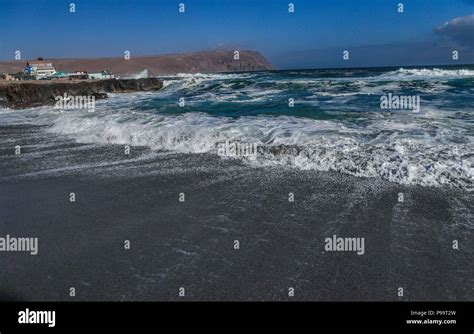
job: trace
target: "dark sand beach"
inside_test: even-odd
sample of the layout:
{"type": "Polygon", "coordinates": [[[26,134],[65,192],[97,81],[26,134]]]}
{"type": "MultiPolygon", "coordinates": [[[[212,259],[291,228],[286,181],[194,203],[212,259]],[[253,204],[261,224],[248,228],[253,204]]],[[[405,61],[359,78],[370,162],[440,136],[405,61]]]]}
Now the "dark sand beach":
{"type": "Polygon", "coordinates": [[[373,178],[354,177],[334,172],[303,171],[289,168],[256,168],[232,159],[225,160],[208,154],[175,154],[153,151],[143,147],[133,147],[130,156],[124,155],[122,145],[86,145],[67,140],[53,140],[38,127],[10,126],[0,128],[2,143],[0,154],[0,235],[39,237],[39,253],[35,256],[18,252],[4,252],[0,258],[0,295],[2,299],[31,301],[88,300],[124,301],[131,300],[219,300],[226,301],[247,300],[375,301],[414,300],[458,301],[474,299],[474,285],[472,217],[473,194],[452,188],[404,186],[373,178]],[[324,252],[324,239],[333,236],[365,238],[365,255],[352,252],[324,252]],[[11,143],[25,144],[21,155],[14,156],[11,143]],[[459,240],[459,250],[452,250],[452,240],[459,240]],[[76,297],[69,297],[69,287],[76,287],[76,297]],[[124,249],[124,240],[131,240],[131,250],[124,249]],[[295,297],[288,297],[288,287],[295,288],[295,297]],[[404,203],[398,203],[398,192],[404,192],[404,203]],[[76,193],[76,203],[69,202],[70,192],[76,193]],[[294,204],[288,201],[288,192],[295,194],[294,204]],[[177,290],[185,287],[186,295],[180,298],[177,290]],[[404,297],[398,297],[396,290],[404,287],[404,297]],[[240,249],[234,250],[234,240],[240,240],[240,249]],[[179,202],[179,193],[185,193],[185,202],[179,202]]]}

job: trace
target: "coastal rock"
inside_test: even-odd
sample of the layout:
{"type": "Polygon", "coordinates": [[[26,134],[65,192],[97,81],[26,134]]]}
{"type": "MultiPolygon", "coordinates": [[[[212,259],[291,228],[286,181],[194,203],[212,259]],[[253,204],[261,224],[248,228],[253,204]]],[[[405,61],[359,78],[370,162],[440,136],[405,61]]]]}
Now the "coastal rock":
{"type": "Polygon", "coordinates": [[[97,99],[107,98],[107,93],[119,93],[145,91],[153,91],[161,89],[163,85],[162,81],[156,78],[146,78],[142,79],[111,79],[96,81],[81,81],[77,82],[59,81],[13,82],[0,85],[0,106],[16,109],[34,107],[44,105],[51,105],[55,103],[55,97],[66,94],[72,96],[93,96],[97,99]]]}

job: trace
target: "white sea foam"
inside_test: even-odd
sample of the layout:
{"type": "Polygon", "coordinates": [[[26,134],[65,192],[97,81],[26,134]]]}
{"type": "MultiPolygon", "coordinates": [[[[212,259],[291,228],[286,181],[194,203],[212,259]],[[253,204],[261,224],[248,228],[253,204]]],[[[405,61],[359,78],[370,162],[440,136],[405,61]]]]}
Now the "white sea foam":
{"type": "Polygon", "coordinates": [[[162,79],[167,83],[163,87],[174,85],[178,88],[182,88],[187,89],[192,88],[196,86],[218,80],[222,82],[227,80],[240,79],[250,78],[254,76],[254,74],[248,73],[231,73],[217,74],[195,73],[177,73],[179,74],[164,76],[158,76],[162,79]]]}
{"type": "Polygon", "coordinates": [[[389,77],[391,78],[396,77],[400,78],[407,77],[474,77],[474,70],[465,69],[449,70],[436,68],[430,69],[409,69],[401,68],[397,70],[385,73],[380,76],[385,77],[389,77]]]}
{"type": "Polygon", "coordinates": [[[234,142],[255,143],[262,149],[256,160],[247,162],[255,166],[284,165],[301,169],[332,170],[357,176],[378,177],[397,183],[433,186],[449,185],[473,191],[474,170],[473,133],[469,126],[470,122],[461,116],[473,111],[462,109],[453,118],[453,112],[435,107],[446,103],[441,99],[423,105],[422,112],[416,115],[412,113],[372,113],[364,111],[364,107],[347,103],[359,94],[372,95],[400,89],[402,84],[411,85],[409,81],[398,82],[398,78],[428,78],[421,87],[415,86],[414,90],[441,91],[449,88],[436,78],[466,77],[472,74],[470,70],[425,70],[401,69],[388,74],[363,78],[334,78],[286,80],[262,79],[253,74],[181,74],[165,77],[165,88],[159,92],[115,95],[111,94],[108,100],[97,101],[95,113],[87,114],[75,112],[61,113],[53,112],[47,107],[27,111],[2,110],[0,120],[1,124],[34,124],[49,125],[48,131],[69,136],[82,143],[121,144],[148,146],[155,150],[185,153],[216,153],[219,144],[229,141],[234,142]],[[314,104],[321,96],[336,97],[331,101],[338,110],[350,105],[359,108],[360,113],[346,119],[323,120],[282,116],[248,116],[239,118],[217,117],[202,113],[190,112],[170,115],[162,112],[158,106],[156,110],[141,110],[143,100],[159,98],[169,105],[176,105],[175,97],[167,100],[167,96],[181,89],[187,93],[186,102],[193,106],[193,102],[253,102],[266,101],[287,93],[285,85],[300,85],[308,95],[296,99],[298,103],[314,104]],[[292,147],[296,150],[282,151],[280,146],[292,147]]]}
{"type": "Polygon", "coordinates": [[[138,118],[130,119],[130,114],[81,117],[77,115],[63,115],[55,121],[49,131],[71,136],[80,142],[106,143],[140,145],[148,146],[157,150],[166,150],[183,153],[217,153],[218,145],[226,141],[256,143],[260,147],[267,148],[285,146],[298,148],[290,154],[282,153],[278,150],[265,150],[259,154],[256,160],[248,162],[257,166],[274,165],[287,165],[292,167],[325,171],[332,170],[357,176],[370,177],[380,177],[392,182],[432,186],[451,185],[472,191],[474,173],[473,162],[472,137],[465,138],[466,142],[454,145],[448,138],[453,135],[448,128],[427,129],[428,124],[405,121],[398,121],[382,119],[374,121],[369,127],[358,127],[336,122],[297,118],[284,116],[274,117],[261,116],[255,117],[244,117],[237,119],[211,116],[199,113],[188,113],[177,116],[142,115],[138,118]]]}
{"type": "Polygon", "coordinates": [[[144,69],[143,71],[133,74],[126,76],[124,76],[124,78],[129,79],[137,79],[148,78],[149,76],[149,74],[147,69],[144,69]]]}
{"type": "Polygon", "coordinates": [[[474,72],[466,69],[462,70],[422,69],[402,69],[388,73],[366,77],[346,77],[326,78],[322,77],[308,78],[281,78],[270,76],[261,81],[261,77],[249,73],[207,74],[200,73],[192,74],[177,74],[173,76],[160,77],[164,80],[164,88],[161,95],[171,95],[180,90],[187,93],[195,92],[194,99],[198,101],[209,98],[218,102],[259,102],[263,100],[259,96],[271,96],[282,92],[296,90],[307,91],[315,97],[331,97],[336,98],[363,95],[380,95],[390,91],[397,91],[403,88],[413,79],[426,79],[423,85],[416,85],[412,87],[419,93],[440,93],[452,88],[442,82],[459,77],[468,76],[474,72]],[[213,91],[206,91],[209,87],[213,91]]]}

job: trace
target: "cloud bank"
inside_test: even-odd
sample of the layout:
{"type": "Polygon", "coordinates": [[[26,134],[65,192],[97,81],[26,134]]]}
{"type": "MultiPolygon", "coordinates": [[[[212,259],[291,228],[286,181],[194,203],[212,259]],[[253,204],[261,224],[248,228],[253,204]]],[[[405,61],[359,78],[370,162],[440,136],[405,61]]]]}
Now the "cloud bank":
{"type": "Polygon", "coordinates": [[[455,43],[455,45],[463,48],[474,49],[474,14],[468,16],[455,18],[434,29],[435,33],[455,43]]]}

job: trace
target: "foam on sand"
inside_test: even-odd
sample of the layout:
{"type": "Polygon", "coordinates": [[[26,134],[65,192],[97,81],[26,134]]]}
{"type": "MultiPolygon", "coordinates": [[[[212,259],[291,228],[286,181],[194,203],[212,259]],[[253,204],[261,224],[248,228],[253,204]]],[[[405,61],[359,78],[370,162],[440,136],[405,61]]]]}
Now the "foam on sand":
{"type": "Polygon", "coordinates": [[[447,139],[456,134],[438,126],[432,129],[434,135],[426,135],[425,123],[401,122],[396,124],[392,121],[380,120],[375,121],[368,127],[360,128],[337,122],[296,118],[283,116],[277,117],[268,116],[233,118],[215,117],[200,113],[187,113],[179,116],[145,115],[133,119],[127,114],[96,117],[81,117],[71,114],[56,120],[49,131],[71,136],[81,143],[126,144],[151,147],[156,150],[164,150],[182,153],[207,153],[217,154],[218,146],[226,141],[256,144],[260,149],[256,160],[250,161],[244,157],[240,158],[255,166],[282,165],[306,170],[335,171],[362,177],[379,177],[395,183],[434,186],[446,185],[472,190],[474,174],[471,144],[467,142],[455,145],[447,139]]]}

